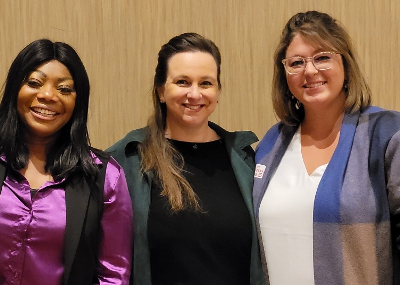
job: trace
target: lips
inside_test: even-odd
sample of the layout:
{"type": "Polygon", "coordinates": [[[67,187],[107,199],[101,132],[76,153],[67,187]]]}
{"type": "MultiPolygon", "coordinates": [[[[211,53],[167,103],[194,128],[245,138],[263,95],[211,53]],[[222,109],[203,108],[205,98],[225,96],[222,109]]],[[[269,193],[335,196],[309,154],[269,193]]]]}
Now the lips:
{"type": "Polygon", "coordinates": [[[58,114],[60,114],[56,112],[48,109],[34,107],[30,109],[32,110],[32,111],[37,114],[45,117],[52,117],[58,114]]]}

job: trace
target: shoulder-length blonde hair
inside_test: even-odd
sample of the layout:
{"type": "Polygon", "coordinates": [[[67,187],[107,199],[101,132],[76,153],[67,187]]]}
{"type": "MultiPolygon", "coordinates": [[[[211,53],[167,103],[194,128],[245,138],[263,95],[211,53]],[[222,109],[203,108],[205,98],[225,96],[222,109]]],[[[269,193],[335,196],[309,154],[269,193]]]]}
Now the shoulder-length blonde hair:
{"type": "Polygon", "coordinates": [[[287,83],[285,70],[282,61],[285,57],[287,49],[293,39],[297,35],[301,35],[305,41],[315,46],[329,49],[333,49],[341,54],[345,72],[345,80],[343,88],[346,94],[345,112],[351,113],[370,106],[371,102],[371,94],[370,89],[359,66],[357,57],[349,35],[345,29],[333,18],[330,15],[316,11],[309,11],[304,13],[299,13],[293,16],[287,23],[282,32],[281,38],[274,55],[274,68],[272,88],[272,97],[274,110],[279,119],[284,123],[290,125],[296,125],[301,123],[304,118],[304,107],[296,108],[296,100],[293,100],[287,83]]]}

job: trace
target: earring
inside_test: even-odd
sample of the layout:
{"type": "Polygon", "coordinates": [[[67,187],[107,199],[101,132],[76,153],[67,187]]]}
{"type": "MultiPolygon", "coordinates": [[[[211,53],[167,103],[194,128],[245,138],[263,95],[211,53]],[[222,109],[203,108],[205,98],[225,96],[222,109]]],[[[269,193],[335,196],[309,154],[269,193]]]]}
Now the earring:
{"type": "Polygon", "coordinates": [[[160,99],[160,101],[158,101],[162,104],[166,102],[160,99]]]}
{"type": "Polygon", "coordinates": [[[294,103],[296,110],[299,110],[300,109],[302,105],[301,102],[292,95],[291,96],[291,100],[296,102],[295,103],[295,105],[294,103]]]}
{"type": "Polygon", "coordinates": [[[298,111],[300,109],[302,105],[300,101],[298,99],[295,104],[295,107],[298,111]]]}
{"type": "Polygon", "coordinates": [[[343,88],[347,93],[348,89],[348,84],[347,80],[345,80],[343,86],[343,88]]]}

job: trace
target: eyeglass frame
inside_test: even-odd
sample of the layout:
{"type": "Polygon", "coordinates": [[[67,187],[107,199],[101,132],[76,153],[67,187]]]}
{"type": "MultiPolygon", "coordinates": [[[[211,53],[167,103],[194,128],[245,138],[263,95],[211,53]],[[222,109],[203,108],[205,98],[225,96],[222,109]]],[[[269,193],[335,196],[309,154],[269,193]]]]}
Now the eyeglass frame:
{"type": "Polygon", "coordinates": [[[285,58],[281,60],[282,63],[286,72],[291,75],[298,74],[305,70],[308,62],[311,61],[313,65],[316,69],[320,71],[320,70],[325,71],[323,70],[328,70],[332,67],[326,68],[319,68],[315,65],[314,60],[315,56],[326,53],[333,54],[341,54],[340,52],[336,51],[323,51],[317,53],[312,56],[308,57],[296,56],[285,58]],[[286,62],[287,60],[293,58],[297,58],[295,57],[304,59],[305,63],[304,68],[300,71],[296,73],[290,72],[288,70],[286,66],[286,62]]]}

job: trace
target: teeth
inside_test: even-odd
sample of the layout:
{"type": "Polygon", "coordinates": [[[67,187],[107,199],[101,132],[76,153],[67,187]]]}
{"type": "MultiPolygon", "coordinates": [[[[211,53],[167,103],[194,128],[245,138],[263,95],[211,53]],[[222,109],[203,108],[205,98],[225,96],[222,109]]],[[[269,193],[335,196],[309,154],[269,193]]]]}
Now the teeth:
{"type": "Polygon", "coordinates": [[[33,111],[42,115],[47,116],[53,116],[57,114],[56,112],[45,109],[39,108],[33,108],[33,111]]]}
{"type": "Polygon", "coordinates": [[[325,83],[322,82],[317,83],[307,84],[304,86],[307,88],[313,88],[321,86],[325,83]]]}
{"type": "Polygon", "coordinates": [[[186,105],[186,107],[192,110],[196,110],[200,108],[202,106],[198,105],[186,105]]]}

